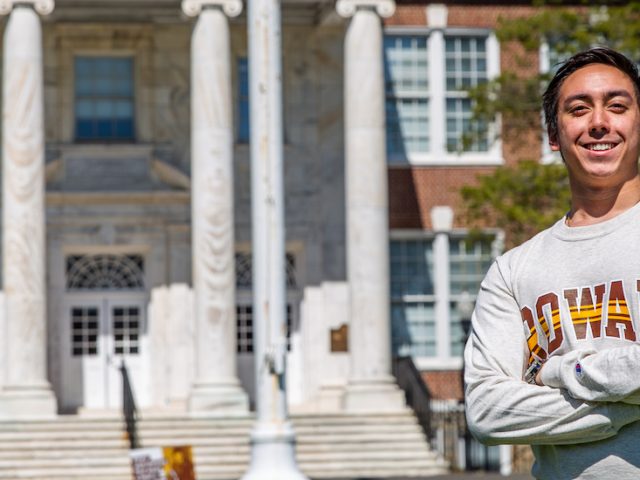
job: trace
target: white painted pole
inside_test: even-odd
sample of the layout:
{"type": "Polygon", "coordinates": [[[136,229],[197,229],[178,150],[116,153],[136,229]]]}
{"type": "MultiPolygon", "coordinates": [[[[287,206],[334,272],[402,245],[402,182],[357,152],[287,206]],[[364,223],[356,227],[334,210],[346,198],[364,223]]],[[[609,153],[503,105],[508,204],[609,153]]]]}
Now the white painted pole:
{"type": "Polygon", "coordinates": [[[286,351],[285,259],[283,162],[281,38],[280,0],[249,0],[248,7],[251,178],[252,194],[253,301],[254,350],[256,383],[256,423],[251,435],[251,463],[243,480],[301,480],[305,479],[298,469],[295,458],[295,435],[287,414],[285,375],[286,351]]]}

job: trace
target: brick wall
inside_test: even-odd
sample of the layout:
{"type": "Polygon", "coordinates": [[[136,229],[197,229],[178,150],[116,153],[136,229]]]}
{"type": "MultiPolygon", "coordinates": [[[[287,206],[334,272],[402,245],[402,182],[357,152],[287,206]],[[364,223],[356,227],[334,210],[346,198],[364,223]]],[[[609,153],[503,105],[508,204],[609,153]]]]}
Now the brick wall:
{"type": "Polygon", "coordinates": [[[461,201],[460,190],[463,186],[475,183],[478,175],[490,173],[493,167],[477,168],[451,167],[403,167],[389,169],[389,212],[390,228],[395,229],[431,229],[430,211],[434,206],[449,205],[454,209],[454,228],[464,227],[464,212],[461,207],[461,201]]]}
{"type": "Polygon", "coordinates": [[[422,376],[431,394],[432,399],[441,400],[463,400],[463,385],[462,372],[458,370],[452,370],[450,371],[426,371],[422,372],[422,376]]]}

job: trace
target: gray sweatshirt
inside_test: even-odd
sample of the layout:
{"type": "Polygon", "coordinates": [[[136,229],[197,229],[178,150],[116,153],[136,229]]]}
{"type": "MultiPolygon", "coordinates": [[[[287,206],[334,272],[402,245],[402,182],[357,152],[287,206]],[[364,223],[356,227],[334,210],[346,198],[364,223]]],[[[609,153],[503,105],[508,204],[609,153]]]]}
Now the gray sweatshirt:
{"type": "Polygon", "coordinates": [[[532,472],[539,479],[640,479],[640,208],[639,204],[612,219],[592,226],[568,228],[563,220],[497,259],[482,282],[472,320],[472,331],[465,349],[466,408],[469,427],[477,438],[488,444],[532,444],[536,460],[532,472]],[[531,385],[523,380],[524,371],[535,358],[544,362],[541,377],[545,386],[531,385]]]}

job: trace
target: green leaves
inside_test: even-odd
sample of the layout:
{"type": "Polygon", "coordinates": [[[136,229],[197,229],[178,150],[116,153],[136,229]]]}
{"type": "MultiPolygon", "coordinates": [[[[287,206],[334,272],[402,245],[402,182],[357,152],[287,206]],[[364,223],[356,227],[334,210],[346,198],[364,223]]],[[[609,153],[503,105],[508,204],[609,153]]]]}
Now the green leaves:
{"type": "Polygon", "coordinates": [[[528,160],[511,167],[499,167],[490,175],[479,176],[477,185],[463,187],[461,193],[467,214],[467,219],[471,225],[478,228],[492,225],[504,230],[506,235],[505,241],[507,248],[521,243],[558,220],[570,207],[570,195],[568,178],[565,166],[561,164],[541,164],[535,161],[528,160]]]}

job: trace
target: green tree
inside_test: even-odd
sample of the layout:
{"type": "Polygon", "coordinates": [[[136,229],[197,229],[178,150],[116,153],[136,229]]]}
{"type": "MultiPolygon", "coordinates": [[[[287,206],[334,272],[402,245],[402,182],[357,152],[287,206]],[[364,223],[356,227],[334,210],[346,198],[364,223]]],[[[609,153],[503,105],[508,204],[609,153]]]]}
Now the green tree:
{"type": "Polygon", "coordinates": [[[519,73],[530,71],[531,53],[537,53],[544,41],[553,52],[552,59],[558,61],[580,51],[596,45],[607,45],[625,53],[632,58],[640,60],[640,2],[631,2],[622,6],[598,7],[577,7],[571,8],[552,6],[543,7],[532,16],[520,18],[499,19],[496,34],[503,46],[516,43],[522,47],[522,53],[515,56],[516,71],[503,71],[500,76],[468,91],[474,103],[474,120],[481,125],[489,125],[499,113],[503,119],[503,136],[519,135],[534,128],[542,134],[540,125],[541,95],[550,78],[549,73],[519,73]]]}
{"type": "Polygon", "coordinates": [[[567,212],[570,205],[570,197],[566,168],[561,164],[542,164],[536,161],[525,160],[512,167],[505,166],[499,167],[492,174],[479,177],[477,185],[463,187],[461,193],[466,209],[468,220],[472,225],[483,226],[488,222],[505,231],[505,246],[509,248],[521,243],[550,225],[567,212]]]}

